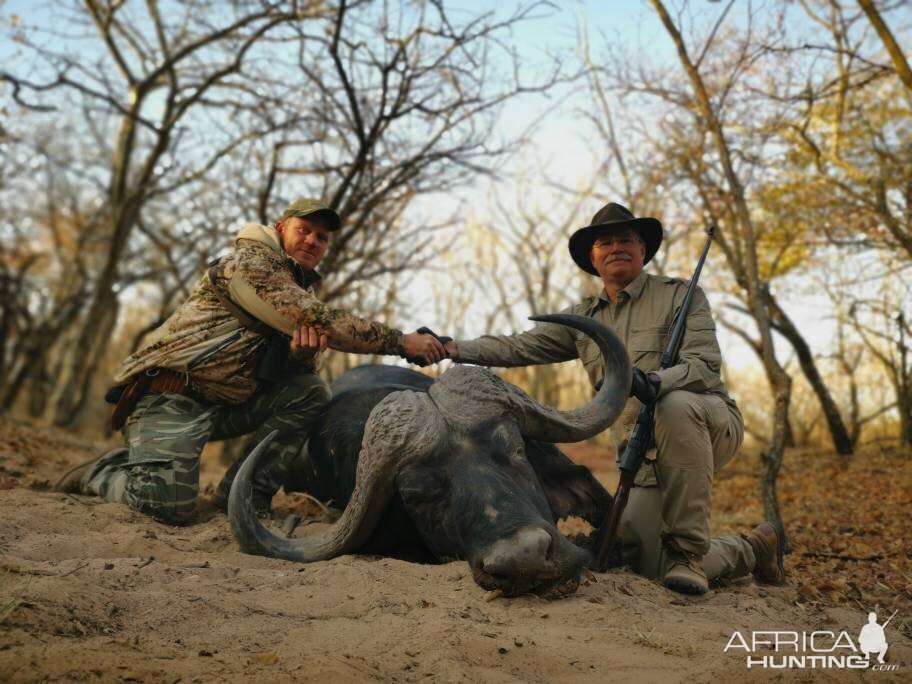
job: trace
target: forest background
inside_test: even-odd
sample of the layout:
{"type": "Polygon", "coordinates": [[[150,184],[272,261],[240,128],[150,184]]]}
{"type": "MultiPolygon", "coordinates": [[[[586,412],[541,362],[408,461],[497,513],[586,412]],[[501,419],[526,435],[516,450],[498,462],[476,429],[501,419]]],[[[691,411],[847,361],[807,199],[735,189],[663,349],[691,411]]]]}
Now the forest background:
{"type": "MultiPolygon", "coordinates": [[[[272,222],[294,196],[322,196],[345,220],[323,266],[322,300],[406,330],[425,325],[456,338],[522,330],[531,314],[556,311],[597,290],[598,281],[577,271],[567,253],[566,238],[608,200],[662,220],[667,235],[651,271],[688,278],[710,222],[719,228],[702,284],[711,299],[726,360],[725,379],[743,412],[760,486],[753,493],[768,519],[781,520],[776,482],[787,451],[811,467],[815,455],[834,452],[846,468],[867,445],[889,445],[907,463],[912,443],[912,70],[912,6],[900,0],[709,1],[620,3],[340,1],[87,2],[0,2],[0,412],[92,435],[101,433],[107,410],[102,397],[115,368],[186,296],[208,262],[246,221],[272,222]]],[[[510,370],[503,375],[545,402],[569,407],[591,392],[580,369],[575,363],[510,370]]],[[[328,378],[369,359],[335,353],[323,365],[328,378]]]]}

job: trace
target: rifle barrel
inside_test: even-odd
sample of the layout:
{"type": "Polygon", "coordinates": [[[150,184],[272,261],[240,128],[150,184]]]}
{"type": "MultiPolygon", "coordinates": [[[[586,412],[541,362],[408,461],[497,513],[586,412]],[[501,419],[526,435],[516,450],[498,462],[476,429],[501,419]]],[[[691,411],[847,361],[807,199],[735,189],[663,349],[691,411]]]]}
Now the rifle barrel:
{"type": "Polygon", "coordinates": [[[707,239],[690,282],[679,312],[674,321],[668,344],[662,354],[660,368],[664,369],[675,365],[686,325],[686,316],[689,311],[696,287],[717,228],[713,225],[709,225],[706,232],[707,239]]]}

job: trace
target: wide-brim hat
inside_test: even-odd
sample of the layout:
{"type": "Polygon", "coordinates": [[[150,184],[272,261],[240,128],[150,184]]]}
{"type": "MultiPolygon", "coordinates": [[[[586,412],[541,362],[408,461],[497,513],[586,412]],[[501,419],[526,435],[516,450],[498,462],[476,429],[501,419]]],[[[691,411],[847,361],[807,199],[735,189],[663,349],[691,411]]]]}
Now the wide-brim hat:
{"type": "Polygon", "coordinates": [[[291,217],[298,217],[302,218],[313,217],[322,219],[329,231],[334,232],[338,230],[341,226],[341,220],[337,212],[321,201],[316,199],[298,198],[287,207],[280,218],[283,221],[291,217]]]}
{"type": "Polygon", "coordinates": [[[575,231],[569,239],[569,251],[574,261],[582,270],[593,275],[599,274],[591,262],[590,254],[592,246],[597,237],[609,229],[617,229],[630,228],[636,231],[645,244],[644,264],[651,260],[660,247],[663,237],[663,227],[657,219],[649,217],[636,218],[625,206],[612,202],[601,208],[594,216],[590,224],[575,231]]]}

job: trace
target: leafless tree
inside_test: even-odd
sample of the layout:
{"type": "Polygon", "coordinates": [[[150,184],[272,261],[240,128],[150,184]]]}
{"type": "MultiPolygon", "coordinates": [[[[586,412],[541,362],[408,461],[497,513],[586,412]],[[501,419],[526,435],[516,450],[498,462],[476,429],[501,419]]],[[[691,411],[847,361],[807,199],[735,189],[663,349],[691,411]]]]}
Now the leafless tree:
{"type": "Polygon", "coordinates": [[[117,320],[119,299],[143,288],[157,290],[157,311],[150,315],[150,328],[168,314],[198,274],[206,252],[216,253],[246,216],[267,223],[292,197],[309,194],[328,198],[346,222],[323,266],[329,274],[322,296],[328,301],[348,301],[368,281],[377,308],[382,308],[404,272],[424,267],[440,247],[439,236],[451,222],[415,220],[414,199],[437,192],[439,196],[494,170],[498,160],[515,149],[521,135],[498,141],[490,135],[501,106],[509,99],[543,91],[565,77],[558,61],[529,80],[521,76],[516,56],[502,38],[513,25],[548,9],[539,2],[506,14],[463,15],[457,22],[439,2],[374,3],[343,0],[334,4],[248,0],[220,6],[201,0],[181,4],[178,12],[160,12],[157,3],[133,4],[87,0],[84,5],[70,5],[58,12],[62,30],[23,25],[19,39],[23,68],[0,73],[11,89],[13,103],[30,121],[64,120],[68,134],[95,148],[78,166],[86,186],[81,198],[108,249],[101,264],[87,271],[88,298],[78,310],[78,327],[56,409],[57,424],[77,423],[90,385],[117,320]],[[42,41],[43,31],[54,30],[54,42],[42,41]]]}
{"type": "Polygon", "coordinates": [[[893,301],[886,297],[882,299],[860,299],[853,302],[847,312],[852,327],[863,343],[866,349],[881,366],[892,387],[896,400],[895,404],[899,417],[899,435],[901,444],[912,447],[912,357],[909,347],[912,336],[912,322],[906,310],[897,309],[893,301]]]}
{"type": "MultiPolygon", "coordinates": [[[[784,453],[791,388],[791,379],[777,359],[772,336],[773,328],[764,293],[765,283],[761,273],[755,221],[750,211],[744,182],[736,169],[734,155],[725,130],[725,110],[721,106],[727,93],[725,89],[715,93],[714,100],[699,65],[707,49],[694,57],[688,48],[679,27],[660,0],[652,0],[652,4],[675,47],[680,62],[691,88],[688,105],[702,123],[702,132],[708,138],[723,179],[727,202],[720,207],[725,213],[714,223],[722,229],[719,242],[728,262],[745,294],[746,302],[758,331],[764,368],[771,381],[774,401],[772,440],[764,454],[764,474],[762,481],[764,510],[766,518],[782,527],[776,484],[784,453]]],[[[743,51],[740,69],[746,68],[750,56],[743,51]]]]}
{"type": "MultiPolygon", "coordinates": [[[[912,71],[903,51],[878,8],[873,0],[857,0],[859,4],[875,29],[889,55],[896,73],[912,96],[912,71]]],[[[891,3],[895,7],[901,6],[903,3],[891,3]]]]}
{"type": "Polygon", "coordinates": [[[118,317],[117,285],[128,243],[148,203],[200,178],[237,144],[232,135],[202,146],[199,140],[188,140],[186,124],[208,108],[207,98],[221,88],[232,88],[252,48],[274,29],[314,13],[298,3],[238,2],[215,9],[207,2],[187,2],[178,11],[163,13],[154,1],[144,5],[87,0],[84,6],[56,9],[64,35],[49,43],[41,39],[42,31],[34,27],[23,41],[40,75],[29,78],[5,71],[1,77],[19,89],[30,89],[41,105],[57,114],[75,100],[88,114],[77,134],[92,135],[103,151],[96,169],[99,195],[104,198],[96,218],[108,240],[107,255],[92,282],[90,295],[69,365],[71,370],[61,393],[55,420],[59,425],[73,424],[78,418],[91,379],[118,317]],[[95,37],[87,46],[80,38],[87,34],[95,37]]]}
{"type": "MultiPolygon", "coordinates": [[[[912,91],[908,82],[909,68],[888,26],[886,14],[879,12],[873,2],[858,1],[875,27],[889,53],[890,61],[884,65],[879,54],[870,52],[865,18],[847,2],[808,0],[801,4],[807,15],[830,39],[823,44],[797,43],[778,47],[790,55],[810,53],[818,68],[802,82],[778,90],[774,96],[791,104],[791,115],[782,121],[783,140],[793,148],[795,171],[803,175],[805,188],[801,200],[818,215],[817,221],[833,244],[869,246],[890,252],[898,250],[912,259],[912,149],[908,144],[912,91]],[[808,174],[815,174],[815,182],[808,182],[808,174]]],[[[897,9],[903,3],[894,3],[889,9],[897,9]]]]}

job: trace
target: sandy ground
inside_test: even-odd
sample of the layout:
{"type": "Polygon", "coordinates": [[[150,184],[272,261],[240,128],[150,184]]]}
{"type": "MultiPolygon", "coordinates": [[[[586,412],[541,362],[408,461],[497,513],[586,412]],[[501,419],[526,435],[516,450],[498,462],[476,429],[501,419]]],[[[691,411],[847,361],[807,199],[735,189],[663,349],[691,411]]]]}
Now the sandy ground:
{"type": "MultiPolygon", "coordinates": [[[[734,630],[848,631],[854,640],[867,617],[858,609],[802,605],[793,587],[761,587],[748,580],[716,590],[697,600],[677,595],[652,582],[621,571],[590,575],[575,595],[552,603],[533,596],[491,600],[474,584],[465,562],[431,566],[373,557],[348,556],[307,566],[246,555],[237,550],[226,518],[207,505],[198,524],[185,528],[166,527],[118,505],[50,492],[47,486],[69,465],[91,457],[101,445],[0,419],[0,682],[64,681],[161,682],[251,681],[581,681],[726,682],[739,680],[852,681],[910,681],[912,642],[890,630],[888,663],[900,666],[896,672],[746,670],[744,651],[722,652],[734,630]]],[[[284,497],[277,507],[318,518],[319,510],[301,497],[284,497]]],[[[211,485],[219,469],[209,466],[204,480],[211,485]]]]}

